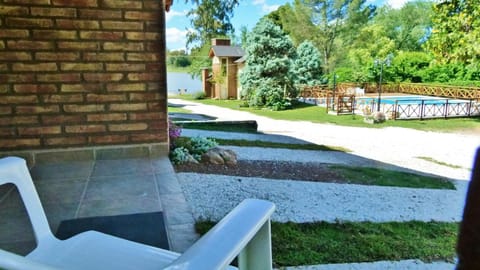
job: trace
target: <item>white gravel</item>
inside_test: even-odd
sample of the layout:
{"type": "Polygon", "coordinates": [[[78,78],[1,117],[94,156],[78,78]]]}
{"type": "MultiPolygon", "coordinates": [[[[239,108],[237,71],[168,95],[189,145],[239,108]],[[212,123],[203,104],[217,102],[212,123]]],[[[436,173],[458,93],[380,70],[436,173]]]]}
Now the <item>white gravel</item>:
{"type": "Polygon", "coordinates": [[[283,222],[291,221],[296,222],[333,221],[371,221],[376,222],[417,220],[422,221],[460,221],[462,214],[467,186],[467,182],[458,182],[456,190],[420,189],[325,183],[257,178],[189,173],[179,173],[177,175],[196,220],[203,219],[219,220],[244,199],[249,198],[265,199],[274,202],[277,208],[273,215],[272,220],[283,222]]]}

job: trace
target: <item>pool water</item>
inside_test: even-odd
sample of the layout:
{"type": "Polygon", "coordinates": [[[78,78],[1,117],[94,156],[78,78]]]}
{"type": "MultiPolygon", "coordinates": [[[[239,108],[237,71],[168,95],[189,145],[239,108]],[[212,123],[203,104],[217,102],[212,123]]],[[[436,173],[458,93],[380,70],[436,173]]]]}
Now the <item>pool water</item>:
{"type": "MultiPolygon", "coordinates": [[[[397,103],[398,104],[423,104],[429,104],[442,105],[447,103],[450,104],[469,103],[469,100],[449,99],[445,98],[428,96],[386,96],[381,98],[381,104],[388,104],[392,105],[397,103]]],[[[370,98],[357,98],[357,103],[366,103],[370,104],[373,103],[377,103],[378,99],[377,97],[372,97],[370,98]]]]}

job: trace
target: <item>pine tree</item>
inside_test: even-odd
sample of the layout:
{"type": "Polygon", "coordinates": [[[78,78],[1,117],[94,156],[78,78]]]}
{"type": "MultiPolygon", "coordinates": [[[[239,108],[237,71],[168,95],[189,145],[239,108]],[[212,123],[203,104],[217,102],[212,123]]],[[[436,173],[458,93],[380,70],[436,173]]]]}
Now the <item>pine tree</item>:
{"type": "Polygon", "coordinates": [[[317,48],[309,41],[304,41],[298,46],[297,51],[297,57],[294,62],[295,72],[295,84],[317,85],[321,83],[322,74],[321,58],[320,54],[317,48]]]}

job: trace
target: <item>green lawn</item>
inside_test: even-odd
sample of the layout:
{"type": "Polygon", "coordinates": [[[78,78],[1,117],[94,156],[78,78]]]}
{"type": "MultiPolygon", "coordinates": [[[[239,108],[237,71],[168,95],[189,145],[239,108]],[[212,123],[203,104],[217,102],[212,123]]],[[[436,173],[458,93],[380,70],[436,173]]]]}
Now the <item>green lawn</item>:
{"type": "MultiPolygon", "coordinates": [[[[455,246],[457,237],[458,223],[430,222],[413,222],[392,222],[382,223],[360,222],[347,222],[329,223],[325,222],[311,223],[272,223],[272,245],[273,259],[275,267],[337,263],[370,262],[384,260],[419,259],[426,262],[437,261],[453,261],[455,254],[455,246]]],[[[196,222],[197,233],[204,234],[215,224],[211,222],[196,222]]]]}
{"type": "MultiPolygon", "coordinates": [[[[266,109],[259,109],[244,107],[244,101],[236,100],[222,100],[204,99],[195,101],[203,104],[212,105],[238,110],[250,112],[258,115],[280,120],[304,121],[308,121],[316,123],[327,123],[339,125],[359,127],[379,128],[386,127],[400,127],[431,131],[453,132],[457,130],[480,129],[480,117],[472,118],[452,118],[447,120],[443,119],[419,120],[399,120],[395,121],[391,120],[381,124],[367,124],[363,122],[364,117],[359,115],[329,115],[324,107],[317,106],[301,103],[295,104],[293,109],[281,111],[274,111],[266,109]]],[[[193,100],[188,96],[175,96],[175,98],[181,98],[193,100]]]]}

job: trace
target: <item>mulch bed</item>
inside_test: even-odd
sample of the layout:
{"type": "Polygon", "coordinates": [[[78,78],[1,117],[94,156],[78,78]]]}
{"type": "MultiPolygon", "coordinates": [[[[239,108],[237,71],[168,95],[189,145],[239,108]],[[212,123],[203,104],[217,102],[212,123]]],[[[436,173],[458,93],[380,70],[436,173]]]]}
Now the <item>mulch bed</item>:
{"type": "Polygon", "coordinates": [[[203,163],[197,164],[192,163],[177,165],[174,166],[176,172],[189,172],[207,174],[229,175],[233,176],[256,177],[275,179],[282,179],[299,180],[320,182],[341,183],[348,183],[347,179],[343,176],[330,168],[328,164],[291,162],[275,161],[239,160],[236,166],[216,165],[203,163]]]}

